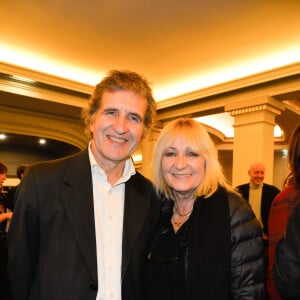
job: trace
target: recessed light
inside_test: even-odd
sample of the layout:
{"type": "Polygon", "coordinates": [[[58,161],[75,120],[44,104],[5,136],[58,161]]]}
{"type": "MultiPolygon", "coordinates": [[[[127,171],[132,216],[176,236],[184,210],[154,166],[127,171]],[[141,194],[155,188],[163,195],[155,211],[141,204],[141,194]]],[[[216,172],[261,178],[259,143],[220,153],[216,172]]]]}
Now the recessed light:
{"type": "Polygon", "coordinates": [[[46,144],[46,140],[44,139],[39,139],[39,144],[43,144],[42,145],[46,144]]]}
{"type": "Polygon", "coordinates": [[[6,139],[7,136],[6,135],[2,133],[1,135],[0,133],[0,140],[2,140],[6,139]]]}

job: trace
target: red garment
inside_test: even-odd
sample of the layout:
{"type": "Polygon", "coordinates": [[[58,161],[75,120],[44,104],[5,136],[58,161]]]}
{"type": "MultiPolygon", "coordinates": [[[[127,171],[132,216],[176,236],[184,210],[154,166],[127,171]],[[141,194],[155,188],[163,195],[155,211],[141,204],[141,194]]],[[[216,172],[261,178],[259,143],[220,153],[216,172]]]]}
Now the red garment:
{"type": "Polygon", "coordinates": [[[268,300],[281,300],[283,299],[279,294],[274,284],[273,275],[273,270],[275,251],[276,246],[279,240],[283,237],[287,223],[288,219],[297,203],[300,199],[300,190],[294,185],[289,185],[281,191],[275,198],[273,202],[271,207],[268,221],[269,235],[269,242],[268,253],[269,257],[267,285],[268,295],[268,300]]]}

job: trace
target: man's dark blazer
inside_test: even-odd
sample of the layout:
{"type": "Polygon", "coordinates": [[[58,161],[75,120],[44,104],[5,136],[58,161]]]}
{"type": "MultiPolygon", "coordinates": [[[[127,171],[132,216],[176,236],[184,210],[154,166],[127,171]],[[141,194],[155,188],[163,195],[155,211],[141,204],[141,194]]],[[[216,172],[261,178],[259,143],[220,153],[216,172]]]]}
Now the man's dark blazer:
{"type": "MultiPolygon", "coordinates": [[[[263,184],[262,194],[261,207],[261,215],[263,226],[263,232],[268,235],[268,219],[271,206],[273,201],[276,196],[280,191],[277,187],[264,183],[263,184]]],[[[248,183],[246,184],[240,185],[236,187],[236,188],[241,195],[248,201],[249,201],[249,190],[250,184],[248,183]]]]}
{"type": "MultiPolygon", "coordinates": [[[[97,269],[96,246],[91,167],[87,149],[75,155],[50,162],[46,162],[30,167],[21,183],[16,195],[16,205],[9,232],[8,242],[9,248],[9,274],[14,300],[28,299],[41,300],[83,300],[96,299],[97,290],[102,288],[97,286],[97,269]]],[[[125,185],[125,197],[123,235],[121,277],[122,291],[122,300],[141,300],[141,270],[148,241],[148,235],[156,221],[158,215],[159,203],[154,192],[152,184],[137,172],[125,185]]]]}

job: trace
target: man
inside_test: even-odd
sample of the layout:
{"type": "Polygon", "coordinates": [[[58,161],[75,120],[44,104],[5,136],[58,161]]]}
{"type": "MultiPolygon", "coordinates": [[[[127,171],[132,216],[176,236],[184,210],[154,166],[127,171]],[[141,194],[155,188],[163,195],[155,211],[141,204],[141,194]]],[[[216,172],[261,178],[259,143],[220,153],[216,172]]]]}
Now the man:
{"type": "Polygon", "coordinates": [[[264,249],[264,257],[265,277],[267,280],[268,265],[269,261],[268,254],[268,233],[269,235],[268,226],[268,220],[272,203],[276,196],[280,191],[278,188],[272,185],[264,183],[265,165],[261,162],[255,162],[250,165],[248,172],[250,179],[249,183],[240,185],[236,187],[239,193],[249,202],[256,217],[261,224],[262,228],[263,235],[264,249]]]}
{"type": "MultiPolygon", "coordinates": [[[[19,184],[16,184],[18,185],[12,187],[8,190],[7,197],[7,204],[10,211],[13,211],[14,209],[15,202],[14,200],[16,191],[19,186],[19,184]]],[[[20,164],[17,168],[16,170],[16,174],[20,181],[21,183],[21,181],[24,176],[25,170],[28,165],[26,164],[20,164]]]]}
{"type": "Polygon", "coordinates": [[[266,242],[268,239],[268,219],[271,206],[273,201],[275,197],[280,191],[278,188],[272,185],[264,183],[265,167],[264,163],[260,162],[255,162],[250,165],[248,172],[250,178],[250,182],[248,183],[237,186],[236,188],[242,195],[250,204],[257,218],[261,224],[263,231],[263,238],[266,242]]]}
{"type": "MultiPolygon", "coordinates": [[[[5,182],[8,170],[6,165],[2,162],[0,162],[0,243],[5,242],[6,238],[6,230],[7,226],[6,222],[11,219],[13,213],[8,210],[7,199],[7,194],[3,189],[4,182],[5,182]]],[[[0,256],[1,261],[3,261],[3,257],[0,256]]],[[[0,295],[1,293],[1,284],[0,286],[0,295]]]]}
{"type": "Polygon", "coordinates": [[[84,119],[91,137],[88,149],[70,157],[29,167],[16,193],[16,205],[9,233],[9,272],[14,299],[54,300],[87,300],[91,299],[104,300],[142,300],[141,290],[142,266],[145,256],[149,233],[154,225],[158,214],[159,206],[152,184],[140,174],[136,172],[130,156],[136,149],[154,120],[156,104],[152,96],[152,92],[146,80],[136,73],[127,71],[111,71],[96,87],[87,108],[83,113],[84,119]]]}

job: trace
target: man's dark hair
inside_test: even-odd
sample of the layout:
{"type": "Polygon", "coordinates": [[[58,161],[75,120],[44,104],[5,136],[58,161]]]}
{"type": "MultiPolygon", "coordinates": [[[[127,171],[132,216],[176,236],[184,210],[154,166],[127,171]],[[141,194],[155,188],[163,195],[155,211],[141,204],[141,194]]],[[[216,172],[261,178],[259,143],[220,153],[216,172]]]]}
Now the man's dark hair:
{"type": "Polygon", "coordinates": [[[26,168],[28,165],[26,164],[22,164],[18,166],[16,172],[17,177],[18,177],[20,180],[23,173],[24,173],[26,168]]]}

